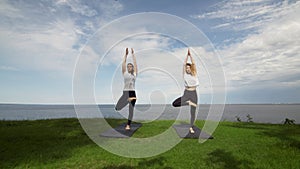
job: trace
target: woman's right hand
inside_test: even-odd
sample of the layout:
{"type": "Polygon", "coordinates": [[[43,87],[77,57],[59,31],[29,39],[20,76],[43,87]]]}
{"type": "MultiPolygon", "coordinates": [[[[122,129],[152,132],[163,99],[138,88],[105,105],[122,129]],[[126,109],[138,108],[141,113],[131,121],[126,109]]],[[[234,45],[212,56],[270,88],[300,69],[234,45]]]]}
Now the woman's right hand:
{"type": "Polygon", "coordinates": [[[129,52],[127,47],[126,49],[126,56],[127,56],[129,52]]]}

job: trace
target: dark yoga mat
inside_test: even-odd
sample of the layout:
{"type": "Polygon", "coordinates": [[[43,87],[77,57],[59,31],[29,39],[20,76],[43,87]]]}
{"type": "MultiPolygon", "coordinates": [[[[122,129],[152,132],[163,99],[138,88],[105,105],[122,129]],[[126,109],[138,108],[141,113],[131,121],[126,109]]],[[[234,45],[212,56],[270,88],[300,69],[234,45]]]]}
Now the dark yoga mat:
{"type": "Polygon", "coordinates": [[[142,125],[141,123],[132,123],[130,126],[131,129],[129,130],[125,130],[126,123],[124,123],[120,125],[115,128],[112,128],[100,134],[100,136],[104,137],[121,138],[126,138],[131,137],[134,133],[134,132],[138,130],[142,125]]]}
{"type": "Polygon", "coordinates": [[[203,131],[199,128],[195,126],[193,128],[195,132],[196,133],[191,134],[189,131],[190,125],[188,124],[179,124],[177,125],[173,125],[173,127],[176,131],[179,137],[182,138],[190,138],[199,139],[197,138],[206,139],[213,139],[213,137],[209,134],[203,131]]]}

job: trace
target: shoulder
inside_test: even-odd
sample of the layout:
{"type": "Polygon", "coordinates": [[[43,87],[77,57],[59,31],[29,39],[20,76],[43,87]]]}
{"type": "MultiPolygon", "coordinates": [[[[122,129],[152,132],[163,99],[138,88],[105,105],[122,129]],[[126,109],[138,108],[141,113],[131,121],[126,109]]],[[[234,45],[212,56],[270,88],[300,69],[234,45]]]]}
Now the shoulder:
{"type": "Polygon", "coordinates": [[[126,71],[123,73],[123,76],[128,76],[129,73],[126,71]]]}

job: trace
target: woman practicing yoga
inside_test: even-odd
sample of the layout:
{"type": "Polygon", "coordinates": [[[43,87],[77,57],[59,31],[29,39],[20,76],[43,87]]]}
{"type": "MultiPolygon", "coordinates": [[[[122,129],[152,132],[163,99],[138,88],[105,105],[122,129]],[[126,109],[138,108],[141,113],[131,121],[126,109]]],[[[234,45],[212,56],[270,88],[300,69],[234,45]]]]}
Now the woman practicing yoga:
{"type": "Polygon", "coordinates": [[[191,115],[190,124],[190,133],[194,133],[193,127],[194,125],[198,98],[197,97],[196,87],[199,85],[199,80],[198,82],[196,67],[195,62],[190,53],[189,48],[188,51],[186,58],[184,62],[183,69],[183,75],[185,83],[185,88],[183,96],[176,99],[172,104],[174,107],[178,107],[188,105],[190,105],[190,111],[191,115]],[[191,60],[191,63],[187,63],[188,59],[189,56],[191,60]]]}
{"type": "Polygon", "coordinates": [[[126,61],[129,51],[128,53],[128,48],[126,48],[126,52],[123,60],[122,67],[122,72],[124,79],[124,85],[123,94],[120,99],[119,99],[115,108],[118,111],[125,107],[129,102],[129,112],[127,126],[126,124],[125,130],[130,130],[130,125],[133,117],[133,113],[136,100],[135,86],[135,82],[137,74],[137,66],[133,48],[131,48],[131,51],[133,59],[133,65],[132,63],[128,63],[127,66],[127,72],[126,69],[126,61]]]}

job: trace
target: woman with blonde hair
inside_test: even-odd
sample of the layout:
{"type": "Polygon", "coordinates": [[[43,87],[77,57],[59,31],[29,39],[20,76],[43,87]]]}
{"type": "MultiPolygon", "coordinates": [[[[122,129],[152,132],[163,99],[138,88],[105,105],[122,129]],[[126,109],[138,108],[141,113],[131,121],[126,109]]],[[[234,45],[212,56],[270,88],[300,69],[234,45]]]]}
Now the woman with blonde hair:
{"type": "Polygon", "coordinates": [[[123,94],[118,101],[115,108],[118,111],[122,109],[128,104],[129,104],[129,112],[127,126],[126,124],[125,130],[130,130],[130,125],[133,117],[133,113],[136,100],[135,86],[135,82],[137,74],[137,66],[136,59],[135,57],[133,48],[131,48],[131,51],[133,59],[133,65],[132,63],[128,63],[126,67],[126,62],[128,54],[128,48],[126,48],[126,52],[122,63],[122,72],[124,79],[124,85],[123,94]],[[126,68],[127,66],[127,70],[126,72],[126,68]]]}
{"type": "Polygon", "coordinates": [[[190,133],[194,133],[193,127],[194,125],[196,113],[197,103],[198,100],[196,88],[199,84],[198,77],[197,79],[197,74],[195,62],[193,58],[190,53],[190,51],[188,48],[188,52],[184,62],[183,69],[183,75],[185,84],[185,88],[183,96],[180,97],[175,100],[172,104],[174,107],[178,107],[188,105],[190,106],[191,119],[190,120],[190,133]],[[191,60],[191,63],[187,63],[188,59],[189,56],[191,60]]]}

